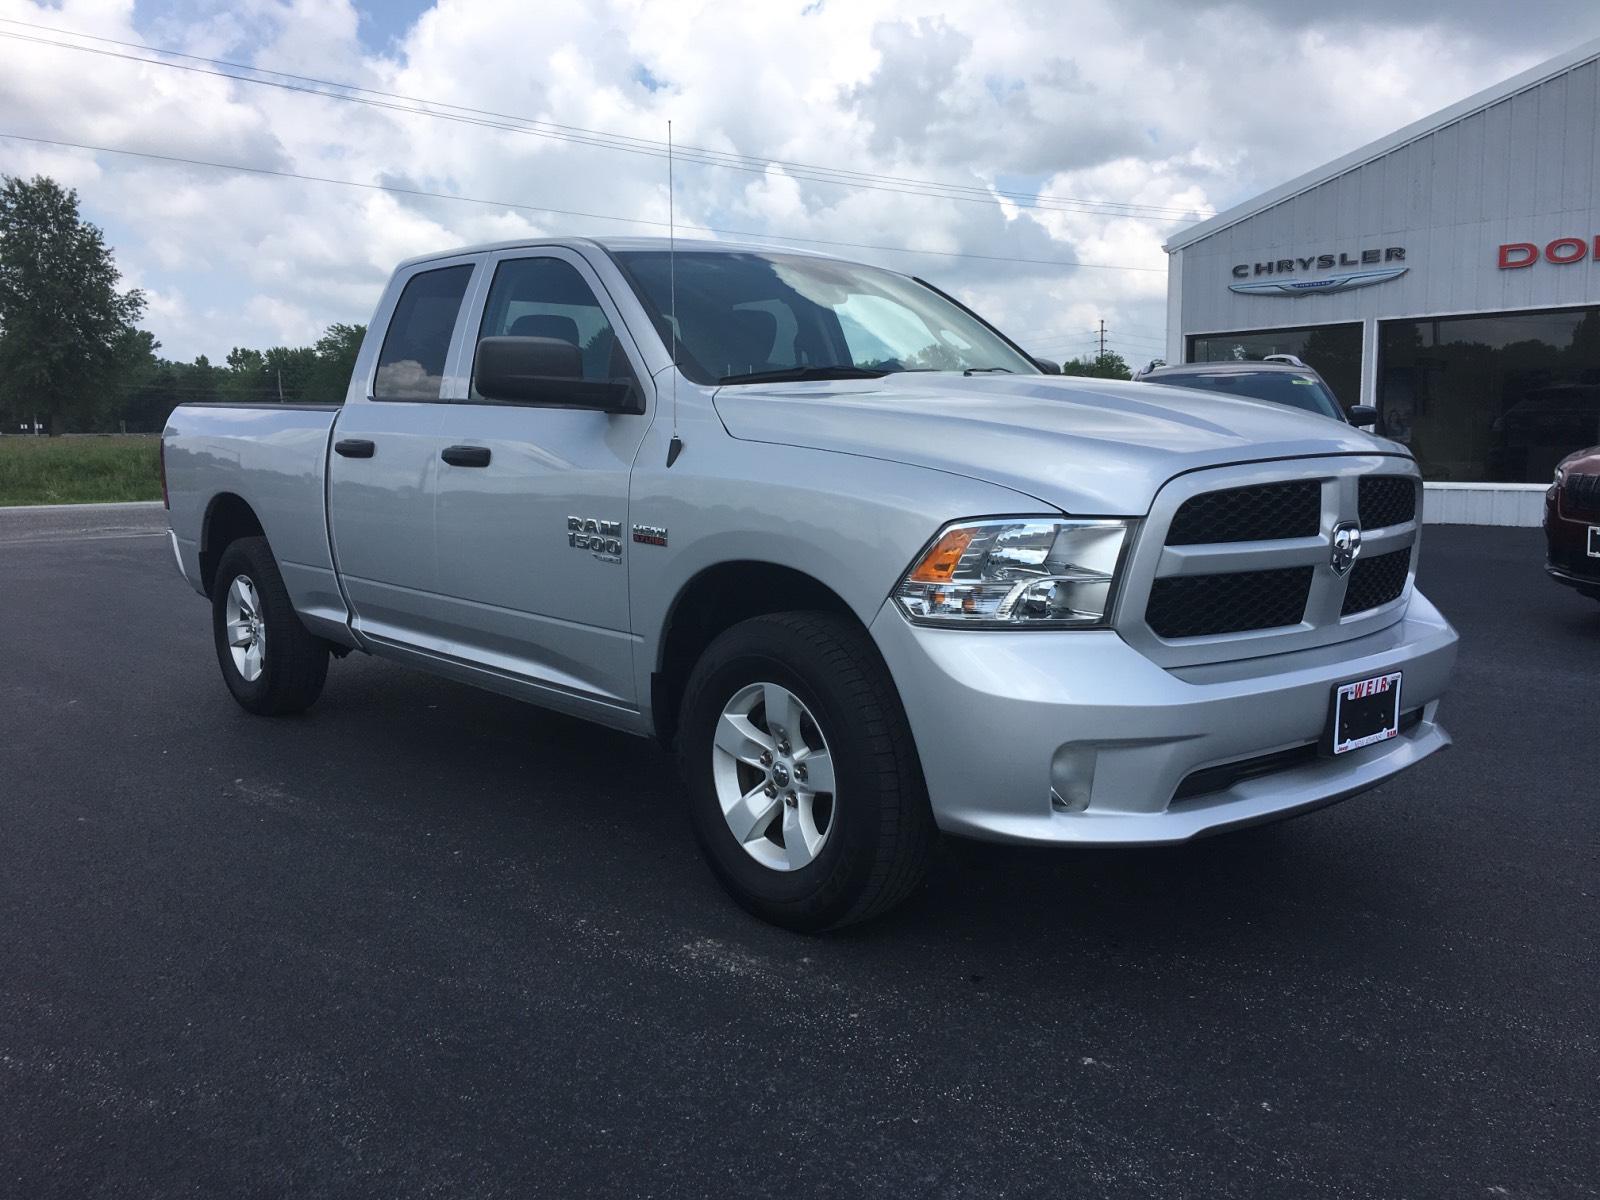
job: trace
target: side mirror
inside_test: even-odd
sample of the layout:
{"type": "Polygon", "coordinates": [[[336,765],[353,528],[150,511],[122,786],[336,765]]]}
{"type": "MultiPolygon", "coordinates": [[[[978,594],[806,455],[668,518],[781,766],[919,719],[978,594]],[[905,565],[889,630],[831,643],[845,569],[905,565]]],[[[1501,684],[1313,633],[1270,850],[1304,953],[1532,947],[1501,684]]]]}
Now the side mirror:
{"type": "Polygon", "coordinates": [[[1375,406],[1358,404],[1347,409],[1347,418],[1350,424],[1357,427],[1376,426],[1378,419],[1378,412],[1375,406]]]}
{"type": "Polygon", "coordinates": [[[1060,364],[1050,360],[1033,356],[1029,356],[1032,363],[1042,372],[1049,375],[1058,375],[1062,374],[1060,364]]]}
{"type": "Polygon", "coordinates": [[[642,411],[642,401],[633,383],[628,380],[584,380],[580,348],[562,339],[518,336],[485,337],[478,341],[473,383],[478,394],[489,400],[537,406],[584,409],[617,413],[636,413],[642,411]]]}

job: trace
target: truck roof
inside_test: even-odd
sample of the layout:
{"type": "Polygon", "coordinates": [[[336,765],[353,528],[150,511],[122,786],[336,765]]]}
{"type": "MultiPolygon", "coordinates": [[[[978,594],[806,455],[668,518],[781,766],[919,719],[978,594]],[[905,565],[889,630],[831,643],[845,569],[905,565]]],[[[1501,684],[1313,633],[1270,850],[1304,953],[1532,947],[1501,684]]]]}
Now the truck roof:
{"type": "Polygon", "coordinates": [[[777,253],[822,258],[837,257],[798,247],[742,241],[683,237],[672,239],[656,236],[557,236],[533,237],[450,248],[411,257],[398,264],[397,270],[421,263],[464,255],[543,246],[558,246],[574,249],[597,246],[605,251],[665,251],[674,244],[677,253],[777,253]]]}

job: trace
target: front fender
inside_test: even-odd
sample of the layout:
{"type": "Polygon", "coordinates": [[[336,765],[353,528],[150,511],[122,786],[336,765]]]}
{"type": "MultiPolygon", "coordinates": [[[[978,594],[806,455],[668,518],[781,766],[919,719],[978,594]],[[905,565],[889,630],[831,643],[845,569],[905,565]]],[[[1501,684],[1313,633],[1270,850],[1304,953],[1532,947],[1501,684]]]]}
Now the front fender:
{"type": "MultiPolygon", "coordinates": [[[[679,467],[635,467],[629,520],[667,529],[667,547],[633,542],[628,546],[631,623],[637,637],[636,668],[640,696],[648,696],[650,674],[661,667],[664,627],[678,597],[698,575],[720,564],[738,561],[768,563],[799,571],[836,593],[867,628],[913,557],[946,522],[967,517],[1050,511],[1037,500],[984,482],[931,469],[815,449],[709,438],[700,442],[692,473],[679,467]]],[[[665,462],[646,450],[640,463],[665,462]]]]}

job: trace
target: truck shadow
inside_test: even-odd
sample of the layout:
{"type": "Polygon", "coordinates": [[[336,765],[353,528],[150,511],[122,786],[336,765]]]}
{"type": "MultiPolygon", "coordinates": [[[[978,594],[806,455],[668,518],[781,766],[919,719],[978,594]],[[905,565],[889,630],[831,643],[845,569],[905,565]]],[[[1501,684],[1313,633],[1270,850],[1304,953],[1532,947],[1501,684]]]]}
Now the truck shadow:
{"type": "Polygon", "coordinates": [[[374,662],[342,665],[315,718],[337,742],[359,747],[379,776],[410,787],[377,786],[386,806],[412,807],[411,818],[446,819],[457,838],[494,830],[502,853],[525,855],[533,867],[573,872],[574,906],[613,912],[639,908],[672,925],[669,938],[716,937],[777,964],[802,956],[870,958],[894,943],[952,949],[962,961],[1118,954],[1123,947],[1143,957],[1216,951],[1238,957],[1258,933],[1271,945],[1290,932],[1313,938],[1349,930],[1353,908],[1390,904],[1405,866],[1398,856],[1371,855],[1370,817],[1390,804],[1380,792],[1287,823],[1242,830],[1182,846],[1132,850],[1033,849],[944,838],[926,882],[901,908],[878,921],[817,938],[802,938],[764,925],[740,912],[709,877],[690,832],[673,759],[654,743],[374,662]]]}

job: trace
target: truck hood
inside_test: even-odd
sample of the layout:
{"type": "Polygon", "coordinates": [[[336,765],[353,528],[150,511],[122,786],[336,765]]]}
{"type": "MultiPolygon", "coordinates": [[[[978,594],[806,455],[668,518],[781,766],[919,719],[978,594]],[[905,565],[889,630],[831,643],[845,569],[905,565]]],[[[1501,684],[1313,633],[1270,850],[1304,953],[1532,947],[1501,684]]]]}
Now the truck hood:
{"type": "Polygon", "coordinates": [[[1406,448],[1335,420],[1265,402],[1154,384],[1033,376],[898,373],[870,380],[734,386],[719,389],[713,401],[728,432],[737,439],[808,447],[928,467],[1004,486],[1074,514],[1135,516],[1145,513],[1162,483],[1188,470],[1255,460],[1341,454],[1391,454],[1411,458],[1406,448]]]}

